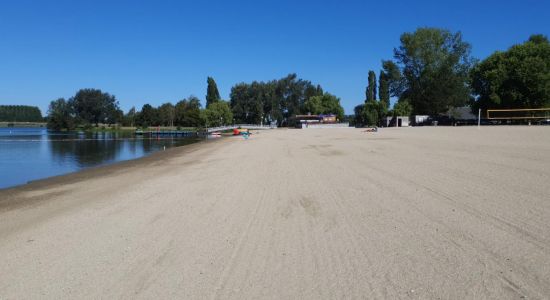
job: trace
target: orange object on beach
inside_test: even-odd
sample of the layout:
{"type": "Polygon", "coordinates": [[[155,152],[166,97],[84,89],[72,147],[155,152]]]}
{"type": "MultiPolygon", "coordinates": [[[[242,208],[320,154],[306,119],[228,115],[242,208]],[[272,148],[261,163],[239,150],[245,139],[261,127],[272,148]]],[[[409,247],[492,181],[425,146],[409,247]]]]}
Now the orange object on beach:
{"type": "Polygon", "coordinates": [[[250,133],[249,129],[237,128],[235,129],[233,129],[233,135],[249,134],[250,133]]]}

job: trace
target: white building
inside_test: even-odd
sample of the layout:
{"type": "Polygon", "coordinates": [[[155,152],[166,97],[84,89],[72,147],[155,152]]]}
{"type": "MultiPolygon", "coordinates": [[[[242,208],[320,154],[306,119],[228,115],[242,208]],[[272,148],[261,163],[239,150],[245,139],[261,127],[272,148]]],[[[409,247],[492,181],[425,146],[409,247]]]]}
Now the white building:
{"type": "Polygon", "coordinates": [[[386,117],[382,119],[382,126],[385,127],[408,127],[409,125],[409,117],[407,116],[398,116],[396,117],[386,117]]]}

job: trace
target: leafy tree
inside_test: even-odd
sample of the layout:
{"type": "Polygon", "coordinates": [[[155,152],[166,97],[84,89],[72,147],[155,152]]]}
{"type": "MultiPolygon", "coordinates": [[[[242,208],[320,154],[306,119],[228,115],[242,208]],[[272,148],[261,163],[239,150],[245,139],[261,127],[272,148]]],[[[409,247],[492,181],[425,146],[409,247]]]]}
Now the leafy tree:
{"type": "Polygon", "coordinates": [[[404,86],[405,82],[398,65],[390,60],[383,60],[382,63],[384,78],[388,85],[389,95],[391,97],[398,97],[402,94],[404,90],[404,86]]]}
{"type": "MultiPolygon", "coordinates": [[[[453,33],[447,30],[435,28],[419,28],[415,32],[401,34],[401,46],[394,50],[394,56],[402,71],[402,91],[399,95],[400,99],[407,99],[412,106],[414,114],[437,114],[447,111],[450,106],[462,106],[469,100],[470,92],[467,84],[469,71],[473,63],[470,53],[471,47],[469,43],[463,41],[461,32],[453,33]]],[[[390,83],[390,91],[393,89],[390,83]]]]}
{"type": "Polygon", "coordinates": [[[206,106],[207,108],[213,103],[220,101],[221,99],[216,83],[212,77],[208,77],[207,80],[207,89],[206,102],[206,106]]]}
{"type": "Polygon", "coordinates": [[[410,103],[406,100],[400,100],[394,105],[393,112],[394,116],[410,116],[412,112],[412,107],[410,103]]]}
{"type": "Polygon", "coordinates": [[[73,107],[77,120],[80,122],[88,123],[98,125],[98,123],[103,123],[112,124],[118,122],[117,118],[120,116],[119,112],[118,102],[114,96],[107,93],[103,93],[100,89],[82,89],[77,92],[75,96],[69,99],[69,103],[73,107]]]}
{"type": "Polygon", "coordinates": [[[73,130],[75,127],[75,119],[72,107],[68,101],[63,98],[59,98],[59,99],[52,101],[49,106],[48,112],[47,123],[47,127],[54,130],[63,130],[61,129],[73,130]]]}
{"type": "Polygon", "coordinates": [[[550,43],[544,35],[533,35],[525,43],[513,46],[505,52],[496,52],[475,66],[471,73],[471,83],[474,93],[477,97],[472,106],[475,112],[479,108],[483,109],[498,108],[537,108],[550,106],[550,43]]]}
{"type": "Polygon", "coordinates": [[[316,96],[310,98],[305,102],[304,107],[304,112],[310,113],[313,114],[321,114],[323,113],[325,109],[322,102],[322,97],[316,96]]]}
{"type": "Polygon", "coordinates": [[[352,125],[358,126],[362,126],[366,123],[365,120],[365,115],[364,111],[365,107],[365,104],[359,104],[361,105],[357,105],[354,109],[354,121],[352,125]]]}
{"type": "Polygon", "coordinates": [[[132,107],[128,112],[123,118],[123,125],[125,126],[129,126],[134,127],[136,121],[136,117],[137,115],[135,107],[132,107]]]}
{"type": "Polygon", "coordinates": [[[373,126],[374,126],[378,125],[380,120],[379,113],[379,107],[380,103],[375,100],[369,100],[365,102],[365,103],[363,111],[363,115],[364,125],[373,126]]]}
{"type": "Polygon", "coordinates": [[[161,125],[166,126],[174,126],[175,114],[175,110],[174,105],[168,102],[161,105],[158,109],[158,113],[160,120],[161,125]]]}
{"type": "Polygon", "coordinates": [[[299,79],[296,74],[290,74],[282,79],[265,82],[240,83],[232,87],[230,95],[230,100],[231,108],[237,123],[256,123],[274,121],[282,125],[292,125],[287,122],[292,121],[292,116],[307,112],[305,105],[307,100],[315,96],[323,96],[324,92],[320,85],[315,86],[310,81],[299,79]]]}
{"type": "Polygon", "coordinates": [[[375,100],[376,98],[376,76],[374,71],[369,71],[368,74],[368,85],[366,91],[366,101],[375,100]]]}
{"type": "Polygon", "coordinates": [[[34,106],[16,105],[0,105],[0,121],[9,122],[42,122],[43,120],[42,115],[39,108],[34,106]]]}
{"type": "Polygon", "coordinates": [[[339,120],[342,120],[344,116],[344,111],[340,103],[340,99],[333,95],[329,93],[325,93],[320,96],[313,96],[308,99],[304,104],[305,112],[316,114],[335,114],[339,120]]]}
{"type": "Polygon", "coordinates": [[[175,107],[175,119],[176,125],[180,126],[191,127],[197,127],[203,125],[201,118],[201,107],[200,100],[194,96],[190,96],[186,99],[180,100],[175,107]]]}
{"type": "Polygon", "coordinates": [[[247,121],[250,109],[249,108],[250,97],[249,92],[249,85],[245,83],[239,83],[231,88],[230,97],[230,103],[232,110],[234,116],[238,123],[247,123],[247,121]]]}
{"type": "Polygon", "coordinates": [[[137,125],[143,127],[156,126],[160,125],[160,122],[157,109],[153,107],[149,104],[144,104],[140,112],[137,117],[137,125]]]}
{"type": "Polygon", "coordinates": [[[120,108],[116,108],[112,110],[111,110],[106,114],[107,118],[107,122],[109,125],[118,123],[123,121],[124,117],[124,113],[120,108]]]}
{"type": "Polygon", "coordinates": [[[209,127],[224,126],[222,125],[230,124],[233,118],[232,112],[228,103],[224,101],[219,101],[212,104],[201,112],[201,116],[204,123],[209,127]]]}

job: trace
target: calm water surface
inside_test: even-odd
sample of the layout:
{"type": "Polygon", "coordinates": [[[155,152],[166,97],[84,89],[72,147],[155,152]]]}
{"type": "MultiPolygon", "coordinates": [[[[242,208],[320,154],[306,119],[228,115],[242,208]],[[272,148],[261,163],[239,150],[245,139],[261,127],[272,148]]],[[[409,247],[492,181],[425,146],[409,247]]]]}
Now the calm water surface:
{"type": "Polygon", "coordinates": [[[0,128],[0,189],[26,183],[30,181],[80,170],[84,168],[108,164],[114,162],[138,158],[146,155],[152,152],[166,148],[185,145],[198,141],[195,137],[178,138],[164,137],[159,139],[146,136],[135,136],[132,132],[122,133],[101,132],[97,133],[54,133],[41,128],[0,128]]]}

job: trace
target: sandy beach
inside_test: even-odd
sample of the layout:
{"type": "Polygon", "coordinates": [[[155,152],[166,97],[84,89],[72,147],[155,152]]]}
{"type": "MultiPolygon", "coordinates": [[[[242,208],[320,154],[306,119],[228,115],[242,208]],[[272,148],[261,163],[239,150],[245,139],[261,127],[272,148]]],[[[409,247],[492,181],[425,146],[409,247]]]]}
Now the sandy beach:
{"type": "Polygon", "coordinates": [[[35,182],[0,192],[0,299],[29,299],[33,298],[66,299],[263,299],[550,299],[550,127],[439,127],[382,129],[377,133],[366,133],[359,129],[280,129],[260,132],[249,139],[234,137],[172,149],[140,159],[35,182]]]}

